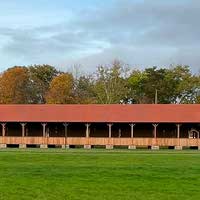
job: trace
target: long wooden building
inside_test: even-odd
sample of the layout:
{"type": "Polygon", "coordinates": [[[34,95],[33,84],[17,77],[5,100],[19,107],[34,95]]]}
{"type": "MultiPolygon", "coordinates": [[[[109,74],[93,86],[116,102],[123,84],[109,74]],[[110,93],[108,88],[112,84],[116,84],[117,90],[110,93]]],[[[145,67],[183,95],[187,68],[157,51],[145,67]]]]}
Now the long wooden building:
{"type": "Polygon", "coordinates": [[[1,125],[0,134],[0,148],[5,148],[11,146],[19,146],[19,148],[38,146],[42,148],[47,148],[53,146],[59,146],[63,148],[82,146],[85,148],[91,148],[97,146],[105,146],[108,150],[118,146],[125,146],[130,149],[135,149],[141,147],[147,147],[153,149],[158,149],[162,147],[181,149],[184,147],[192,147],[200,149],[200,141],[199,137],[200,129],[200,104],[192,105],[169,105],[155,104],[151,105],[143,104],[138,105],[0,105],[0,121],[1,125]]]}

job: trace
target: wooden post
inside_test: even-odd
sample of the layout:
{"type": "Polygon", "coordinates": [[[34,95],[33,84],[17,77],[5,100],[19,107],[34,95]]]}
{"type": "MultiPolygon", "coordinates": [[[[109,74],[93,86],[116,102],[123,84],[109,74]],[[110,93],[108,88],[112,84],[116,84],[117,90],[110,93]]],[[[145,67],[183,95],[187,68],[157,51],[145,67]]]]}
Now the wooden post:
{"type": "Polygon", "coordinates": [[[109,128],[109,140],[107,146],[106,144],[106,149],[113,149],[113,142],[110,141],[112,140],[110,140],[112,136],[112,125],[114,124],[109,123],[111,124],[107,124],[107,125],[109,128]]]}
{"type": "Polygon", "coordinates": [[[1,123],[2,127],[2,137],[5,137],[6,131],[6,123],[1,123]]]}
{"type": "Polygon", "coordinates": [[[89,130],[90,124],[88,122],[86,125],[85,123],[86,129],[86,138],[89,138],[90,136],[90,128],[89,130]]]}
{"type": "Polygon", "coordinates": [[[43,127],[43,137],[46,137],[46,127],[47,123],[41,123],[43,127]]]}
{"type": "Polygon", "coordinates": [[[182,146],[180,144],[180,130],[181,124],[176,124],[177,128],[177,135],[178,141],[178,145],[176,146],[175,147],[176,150],[182,150],[182,146]]]}
{"type": "Polygon", "coordinates": [[[90,136],[90,125],[92,124],[87,123],[86,125],[85,123],[86,129],[86,142],[84,146],[85,149],[91,149],[91,146],[89,138],[90,136]]]}
{"type": "Polygon", "coordinates": [[[118,133],[118,138],[121,138],[121,128],[119,128],[118,133]]]}
{"type": "Polygon", "coordinates": [[[135,124],[131,123],[133,124],[129,124],[131,128],[131,134],[132,144],[128,146],[128,149],[136,149],[136,145],[135,147],[133,139],[134,137],[134,128],[135,124]]]}
{"type": "Polygon", "coordinates": [[[200,150],[199,141],[199,134],[200,132],[198,130],[197,135],[197,142],[198,150],[200,150]]]}
{"type": "Polygon", "coordinates": [[[2,127],[2,141],[0,141],[0,148],[6,148],[7,146],[6,142],[4,138],[6,135],[6,123],[1,123],[2,127]]]}
{"type": "Polygon", "coordinates": [[[151,149],[154,150],[159,150],[159,146],[158,146],[156,138],[157,138],[157,128],[158,124],[152,124],[154,128],[153,132],[153,136],[154,140],[153,138],[152,143],[151,149]]]}
{"type": "Polygon", "coordinates": [[[176,124],[177,128],[177,138],[180,138],[180,128],[181,124],[176,124]]]}
{"type": "Polygon", "coordinates": [[[158,124],[152,124],[154,128],[154,130],[153,134],[155,139],[157,138],[157,128],[158,124]]]}
{"type": "Polygon", "coordinates": [[[69,146],[67,146],[67,142],[68,132],[67,133],[68,129],[67,129],[69,124],[67,123],[63,123],[64,127],[65,140],[64,144],[65,142],[64,147],[65,149],[66,147],[69,148],[69,146]]]}
{"type": "Polygon", "coordinates": [[[22,137],[25,137],[25,129],[26,123],[20,123],[22,127],[22,137]]]}
{"type": "Polygon", "coordinates": [[[69,124],[67,123],[63,123],[63,124],[65,128],[65,136],[67,139],[67,128],[69,124]]]}
{"type": "Polygon", "coordinates": [[[43,128],[43,142],[44,143],[40,144],[40,148],[48,148],[48,141],[44,138],[47,136],[46,131],[46,127],[47,123],[41,123],[41,124],[43,128]]]}
{"type": "Polygon", "coordinates": [[[109,138],[113,137],[112,136],[112,125],[114,124],[107,124],[109,128],[109,138]]]}
{"type": "Polygon", "coordinates": [[[26,148],[26,142],[24,141],[25,133],[25,129],[26,123],[20,123],[22,128],[22,139],[20,145],[19,143],[19,148],[26,148]]]}
{"type": "Polygon", "coordinates": [[[131,128],[131,138],[135,137],[134,136],[134,128],[135,124],[129,124],[131,128]]]}
{"type": "Polygon", "coordinates": [[[28,133],[29,130],[27,126],[25,129],[25,136],[26,136],[30,135],[28,133]]]}

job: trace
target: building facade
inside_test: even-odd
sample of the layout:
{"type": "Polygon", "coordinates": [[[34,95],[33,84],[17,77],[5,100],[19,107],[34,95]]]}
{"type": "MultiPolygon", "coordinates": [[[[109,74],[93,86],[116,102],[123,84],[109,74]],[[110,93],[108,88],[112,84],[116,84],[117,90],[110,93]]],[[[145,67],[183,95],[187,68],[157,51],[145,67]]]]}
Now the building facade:
{"type": "Polygon", "coordinates": [[[55,146],[59,146],[63,148],[68,148],[78,146],[82,146],[89,149],[93,147],[102,146],[109,149],[119,146],[123,146],[132,149],[143,147],[147,147],[152,149],[167,148],[181,149],[184,147],[200,148],[200,141],[199,137],[200,129],[200,104],[193,105],[155,104],[141,104],[139,105],[0,105],[0,121],[1,125],[0,134],[0,147],[5,148],[11,146],[18,146],[22,148],[37,146],[44,148],[55,146]]]}

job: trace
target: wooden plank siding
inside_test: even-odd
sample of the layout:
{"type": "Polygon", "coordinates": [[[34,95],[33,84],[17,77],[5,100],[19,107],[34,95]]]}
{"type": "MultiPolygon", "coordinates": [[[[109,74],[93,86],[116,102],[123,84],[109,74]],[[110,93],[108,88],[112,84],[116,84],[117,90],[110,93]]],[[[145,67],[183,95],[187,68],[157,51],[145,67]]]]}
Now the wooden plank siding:
{"type": "Polygon", "coordinates": [[[195,146],[200,146],[200,139],[179,138],[94,138],[74,137],[70,137],[66,138],[62,137],[0,137],[0,144],[21,144],[34,145],[38,144],[57,145],[104,145],[123,146],[127,146],[131,145],[136,146],[182,146],[188,147],[195,146]]]}

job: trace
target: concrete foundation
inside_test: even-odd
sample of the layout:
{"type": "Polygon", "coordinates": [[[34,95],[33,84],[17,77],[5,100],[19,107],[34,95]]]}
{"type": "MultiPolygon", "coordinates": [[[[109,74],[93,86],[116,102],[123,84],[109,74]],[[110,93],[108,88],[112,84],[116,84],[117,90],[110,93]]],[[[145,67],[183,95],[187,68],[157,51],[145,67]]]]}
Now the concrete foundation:
{"type": "Polygon", "coordinates": [[[106,145],[106,149],[113,149],[113,145],[106,145]]]}
{"type": "Polygon", "coordinates": [[[70,147],[70,145],[62,145],[61,148],[64,149],[69,149],[70,147]]]}
{"type": "Polygon", "coordinates": [[[159,150],[159,146],[151,146],[151,150],[159,150]]]}
{"type": "Polygon", "coordinates": [[[91,145],[84,145],[84,149],[91,149],[91,145]]]}
{"type": "Polygon", "coordinates": [[[177,150],[182,150],[182,146],[175,146],[174,149],[177,150]]]}
{"type": "Polygon", "coordinates": [[[19,148],[22,149],[26,148],[27,147],[26,144],[19,144],[19,148]]]}
{"type": "Polygon", "coordinates": [[[2,149],[3,148],[7,148],[7,144],[0,144],[0,148],[2,149]]]}
{"type": "Polygon", "coordinates": [[[66,150],[67,149],[70,149],[70,145],[65,145],[66,150]]]}
{"type": "Polygon", "coordinates": [[[200,146],[198,146],[198,150],[200,150],[200,146]]]}
{"type": "Polygon", "coordinates": [[[131,145],[127,147],[129,148],[127,149],[134,150],[136,149],[136,146],[131,145]]]}
{"type": "Polygon", "coordinates": [[[48,145],[46,144],[40,144],[40,148],[43,149],[49,148],[48,147],[48,145]]]}

